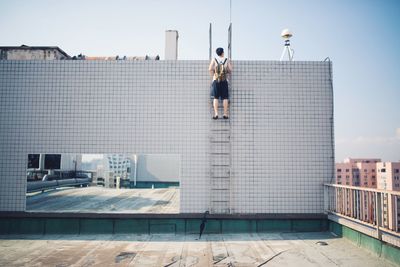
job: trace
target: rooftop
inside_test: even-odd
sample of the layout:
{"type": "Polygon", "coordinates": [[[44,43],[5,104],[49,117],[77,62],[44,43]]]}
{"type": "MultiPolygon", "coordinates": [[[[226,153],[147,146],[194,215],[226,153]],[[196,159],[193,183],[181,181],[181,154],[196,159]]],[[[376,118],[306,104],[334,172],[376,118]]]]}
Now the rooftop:
{"type": "Polygon", "coordinates": [[[166,189],[114,189],[99,187],[86,187],[82,188],[67,188],[47,191],[43,193],[27,194],[27,205],[26,210],[29,212],[56,212],[61,213],[65,212],[94,213],[174,213],[179,213],[179,189],[174,187],[166,189]]]}
{"type": "Polygon", "coordinates": [[[162,234],[140,235],[121,235],[51,236],[26,236],[22,238],[17,236],[10,236],[0,241],[0,266],[20,266],[24,265],[37,266],[112,266],[116,264],[123,266],[364,266],[396,266],[389,262],[371,254],[365,250],[359,248],[345,239],[336,237],[328,232],[300,233],[279,233],[239,234],[206,234],[198,241],[198,235],[178,235],[162,234]]]}

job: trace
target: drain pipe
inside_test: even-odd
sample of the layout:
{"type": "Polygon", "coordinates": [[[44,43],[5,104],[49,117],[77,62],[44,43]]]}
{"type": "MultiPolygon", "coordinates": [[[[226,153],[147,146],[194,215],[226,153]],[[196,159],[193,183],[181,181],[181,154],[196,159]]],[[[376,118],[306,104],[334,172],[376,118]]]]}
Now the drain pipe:
{"type": "Polygon", "coordinates": [[[137,179],[137,166],[138,158],[136,153],[134,156],[134,163],[135,167],[134,172],[134,187],[136,187],[137,179]]]}

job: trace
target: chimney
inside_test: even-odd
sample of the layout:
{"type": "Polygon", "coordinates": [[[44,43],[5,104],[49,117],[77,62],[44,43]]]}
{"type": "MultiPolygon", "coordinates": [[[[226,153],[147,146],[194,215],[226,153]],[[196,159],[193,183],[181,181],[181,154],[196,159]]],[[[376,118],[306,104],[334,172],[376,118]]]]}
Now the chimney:
{"type": "Polygon", "coordinates": [[[177,60],[178,58],[178,37],[179,39],[178,31],[174,30],[167,30],[166,32],[166,36],[165,55],[165,60],[177,60]]]}

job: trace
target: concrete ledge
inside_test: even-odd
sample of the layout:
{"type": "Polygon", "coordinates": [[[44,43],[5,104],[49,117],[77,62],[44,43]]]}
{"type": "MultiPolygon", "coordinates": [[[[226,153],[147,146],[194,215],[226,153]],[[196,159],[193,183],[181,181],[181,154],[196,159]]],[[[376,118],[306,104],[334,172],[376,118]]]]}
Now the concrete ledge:
{"type": "MultiPolygon", "coordinates": [[[[41,235],[50,234],[72,234],[76,235],[83,234],[153,234],[159,233],[182,234],[198,234],[200,230],[200,226],[203,221],[199,218],[97,218],[67,218],[41,217],[6,217],[0,217],[0,234],[6,235],[11,234],[37,234],[41,235]]],[[[328,223],[326,219],[265,219],[211,218],[207,218],[205,226],[204,233],[214,234],[233,233],[250,233],[273,232],[319,232],[328,230],[328,223]]]]}
{"type": "Polygon", "coordinates": [[[329,215],[329,230],[334,233],[340,237],[343,237],[349,240],[356,245],[369,251],[380,257],[398,265],[400,262],[400,248],[393,245],[380,240],[367,234],[367,233],[371,233],[371,230],[367,228],[363,225],[358,225],[343,218],[336,218],[329,215]]]}
{"type": "Polygon", "coordinates": [[[347,219],[346,218],[331,214],[329,214],[328,217],[329,220],[348,227],[362,233],[375,238],[379,238],[377,230],[374,227],[359,223],[355,221],[347,219]]]}
{"type": "MultiPolygon", "coordinates": [[[[136,219],[149,219],[153,218],[160,219],[201,219],[204,217],[204,213],[178,213],[174,214],[168,213],[87,213],[65,212],[60,213],[54,212],[0,212],[0,218],[94,218],[125,219],[129,218],[136,219]]],[[[281,219],[285,220],[290,219],[306,220],[309,219],[313,220],[318,219],[325,220],[329,217],[325,214],[302,214],[298,213],[290,214],[282,214],[276,213],[278,214],[208,214],[206,218],[213,219],[246,219],[244,220],[253,219],[281,219]]]]}

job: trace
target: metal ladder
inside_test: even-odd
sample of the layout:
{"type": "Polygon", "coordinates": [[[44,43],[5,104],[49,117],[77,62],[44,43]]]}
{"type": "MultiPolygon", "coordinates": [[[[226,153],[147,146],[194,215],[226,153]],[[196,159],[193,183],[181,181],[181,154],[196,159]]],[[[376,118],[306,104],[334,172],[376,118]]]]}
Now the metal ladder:
{"type": "MultiPolygon", "coordinates": [[[[231,213],[231,130],[230,119],[226,120],[222,118],[223,110],[221,103],[219,104],[219,114],[220,118],[217,120],[210,119],[209,153],[210,165],[210,213],[227,214],[231,213]]],[[[212,99],[211,101],[211,114],[213,114],[212,99]]]]}

